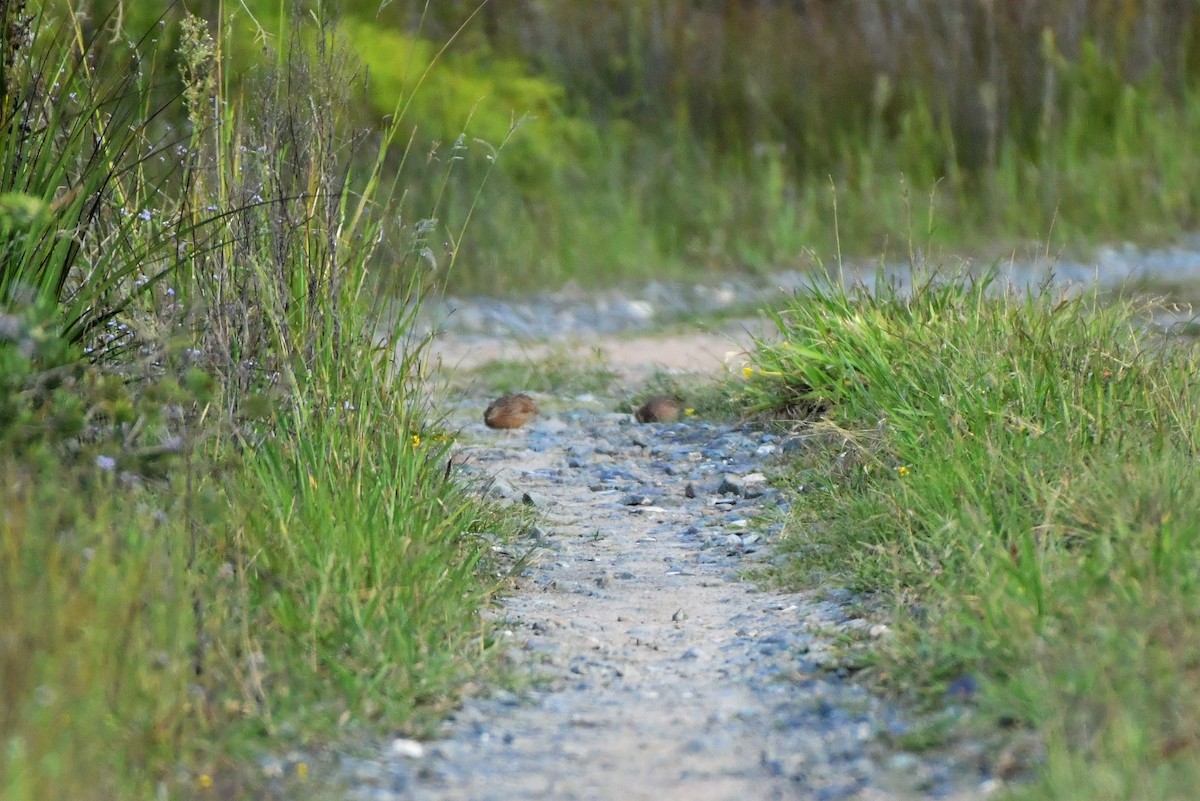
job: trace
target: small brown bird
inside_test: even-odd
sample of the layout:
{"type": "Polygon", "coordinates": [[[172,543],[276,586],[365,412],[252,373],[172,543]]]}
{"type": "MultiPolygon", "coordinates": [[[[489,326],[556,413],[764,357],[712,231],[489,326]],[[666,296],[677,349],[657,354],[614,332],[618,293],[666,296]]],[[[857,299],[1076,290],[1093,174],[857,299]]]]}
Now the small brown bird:
{"type": "Polygon", "coordinates": [[[484,414],[484,422],[488,427],[496,429],[515,429],[524,425],[539,413],[539,409],[531,398],[527,394],[519,393],[504,395],[492,402],[487,408],[484,414]]]}
{"type": "Polygon", "coordinates": [[[673,422],[679,419],[682,408],[682,402],[677,398],[663,395],[650,398],[635,412],[635,418],[639,423],[662,422],[673,422]]]}

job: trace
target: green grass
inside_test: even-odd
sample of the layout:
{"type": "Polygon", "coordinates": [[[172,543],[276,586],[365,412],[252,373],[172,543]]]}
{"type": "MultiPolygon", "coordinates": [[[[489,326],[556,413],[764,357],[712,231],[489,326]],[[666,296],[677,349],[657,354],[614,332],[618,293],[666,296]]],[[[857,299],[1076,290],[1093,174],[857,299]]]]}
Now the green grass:
{"type": "MultiPolygon", "coordinates": [[[[398,395],[381,368],[372,374],[352,373],[333,398],[316,398],[291,410],[282,430],[290,433],[261,443],[253,452],[246,546],[263,575],[290,578],[260,587],[252,605],[271,610],[273,643],[280,656],[279,674],[295,684],[287,701],[326,729],[349,715],[416,732],[456,698],[453,691],[485,656],[490,634],[475,612],[485,605],[501,579],[489,569],[484,540],[469,533],[493,531],[500,523],[452,481],[446,481],[451,441],[427,426],[424,417],[403,406],[412,396],[398,395]]],[[[321,377],[316,384],[330,387],[329,377],[321,377]]]]}
{"type": "MultiPolygon", "coordinates": [[[[379,199],[396,193],[380,170],[399,129],[380,132],[378,161],[355,167],[365,148],[347,123],[353,73],[318,20],[297,23],[246,101],[224,81],[223,40],[193,18],[161,35],[127,43],[72,28],[61,3],[37,4],[27,40],[5,19],[4,125],[0,195],[0,610],[0,798],[262,797],[270,789],[255,757],[296,748],[308,754],[385,731],[426,732],[469,683],[492,673],[490,631],[481,614],[513,567],[492,560],[489,542],[510,536],[515,523],[480,501],[450,469],[450,441],[417,386],[422,346],[408,331],[424,288],[403,254],[378,250],[387,221],[407,212],[379,199]],[[39,77],[44,65],[64,66],[53,103],[39,77]],[[380,286],[408,312],[397,317],[375,301],[380,286]],[[380,260],[396,266],[385,275],[367,273],[380,260]]],[[[327,779],[296,768],[282,779],[287,793],[327,779]]]]}
{"type": "Polygon", "coordinates": [[[587,356],[581,356],[567,348],[560,346],[537,358],[493,360],[471,371],[463,380],[472,383],[481,383],[490,391],[505,393],[524,391],[565,394],[602,393],[612,388],[618,376],[605,362],[602,353],[595,351],[587,356]]]}
{"type": "Polygon", "coordinates": [[[7,614],[0,641],[3,713],[0,722],[7,746],[0,771],[0,796],[9,799],[60,797],[107,798],[149,795],[183,748],[182,731],[196,723],[191,707],[193,624],[190,612],[193,589],[200,583],[186,580],[187,528],[181,505],[116,488],[116,478],[85,470],[51,469],[29,472],[7,455],[0,464],[4,482],[0,548],[3,554],[0,599],[7,614]]]}
{"type": "Polygon", "coordinates": [[[982,682],[977,702],[989,720],[1016,720],[1044,737],[1047,759],[1012,797],[1069,799],[1188,798],[1200,778],[1194,733],[1200,725],[1195,641],[1200,632],[1200,502],[1194,456],[1200,440],[1196,345],[1146,330],[1144,309],[1122,301],[1102,305],[1085,295],[1006,291],[989,275],[977,277],[917,274],[914,289],[902,291],[881,281],[874,295],[827,282],[776,315],[780,342],[760,343],[739,396],[744,408],[759,413],[802,417],[821,409],[821,420],[811,425],[815,445],[792,468],[799,484],[788,540],[793,582],[818,578],[885,593],[894,603],[901,633],[878,671],[894,687],[934,702],[954,679],[970,674],[982,682]]]}

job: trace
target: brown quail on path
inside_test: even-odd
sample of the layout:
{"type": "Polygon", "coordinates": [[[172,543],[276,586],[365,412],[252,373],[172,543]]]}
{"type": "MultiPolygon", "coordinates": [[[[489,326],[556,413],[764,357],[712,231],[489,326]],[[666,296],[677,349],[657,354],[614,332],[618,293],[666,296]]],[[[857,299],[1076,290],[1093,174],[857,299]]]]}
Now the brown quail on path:
{"type": "Polygon", "coordinates": [[[673,422],[678,420],[682,407],[682,402],[677,398],[663,395],[651,398],[636,410],[635,417],[639,423],[662,422],[673,422]]]}
{"type": "Polygon", "coordinates": [[[492,402],[487,408],[484,414],[484,422],[488,427],[496,429],[515,429],[524,425],[540,412],[534,401],[527,395],[522,393],[504,395],[492,402]]]}

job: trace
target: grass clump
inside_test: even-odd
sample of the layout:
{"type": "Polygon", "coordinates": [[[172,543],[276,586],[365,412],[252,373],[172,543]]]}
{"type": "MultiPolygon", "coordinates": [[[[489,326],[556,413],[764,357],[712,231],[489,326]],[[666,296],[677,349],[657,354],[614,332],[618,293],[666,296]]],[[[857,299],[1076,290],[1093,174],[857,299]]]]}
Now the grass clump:
{"type": "Polygon", "coordinates": [[[920,276],[905,290],[880,279],[871,292],[827,282],[775,315],[780,341],[759,343],[742,392],[743,404],[759,412],[821,418],[811,427],[815,443],[795,469],[804,490],[797,494],[791,531],[792,577],[817,574],[891,595],[903,633],[887,656],[889,681],[931,699],[950,688],[981,684],[973,699],[993,720],[1025,723],[1043,737],[1046,761],[1030,785],[1014,791],[1016,798],[1187,798],[1200,778],[1195,752],[1200,713],[1195,654],[1200,594],[1200,497],[1194,463],[1199,438],[1196,346],[1146,329],[1144,310],[1123,301],[1103,306],[1087,295],[1006,289],[988,276],[920,276]]]}
{"type": "Polygon", "coordinates": [[[222,32],[172,6],[158,36],[126,41],[67,1],[3,5],[0,213],[0,666],[0,796],[7,801],[48,798],[257,797],[297,792],[293,784],[317,780],[306,760],[271,778],[250,756],[295,747],[303,753],[379,729],[421,732],[488,663],[489,635],[480,613],[506,572],[489,562],[486,533],[505,535],[508,526],[449,471],[449,447],[418,388],[421,341],[410,328],[423,291],[407,250],[380,254],[383,228],[400,213],[380,200],[381,164],[399,128],[363,136],[346,125],[355,70],[319,13],[280,40],[274,63],[240,94],[229,89],[222,32]],[[353,161],[372,141],[381,151],[376,162],[353,161]],[[368,277],[369,266],[385,259],[394,269],[368,277]]]}
{"type": "Polygon", "coordinates": [[[286,411],[279,434],[254,448],[248,490],[255,500],[247,504],[246,547],[255,554],[253,568],[268,580],[256,587],[250,605],[269,614],[270,628],[261,636],[278,657],[277,680],[287,682],[287,709],[307,723],[328,726],[345,719],[386,720],[389,725],[417,732],[456,698],[454,689],[474,672],[468,656],[483,657],[490,636],[476,614],[495,588],[495,579],[486,579],[483,542],[466,532],[494,530],[502,521],[488,517],[475,500],[448,478],[449,438],[430,429],[422,414],[398,407],[384,369],[377,368],[371,381],[364,370],[355,372],[332,406],[320,401],[300,404],[286,411]]]}

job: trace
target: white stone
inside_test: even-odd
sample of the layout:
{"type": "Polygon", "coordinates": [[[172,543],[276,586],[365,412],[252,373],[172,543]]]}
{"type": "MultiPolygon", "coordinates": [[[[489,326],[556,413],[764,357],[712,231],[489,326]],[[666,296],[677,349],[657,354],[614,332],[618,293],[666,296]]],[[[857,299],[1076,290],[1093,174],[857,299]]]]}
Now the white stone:
{"type": "Polygon", "coordinates": [[[412,759],[420,759],[424,757],[424,746],[419,742],[414,740],[403,738],[397,738],[392,741],[391,750],[392,754],[412,759]]]}

